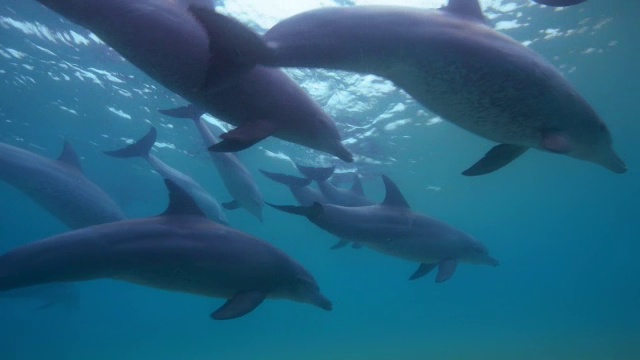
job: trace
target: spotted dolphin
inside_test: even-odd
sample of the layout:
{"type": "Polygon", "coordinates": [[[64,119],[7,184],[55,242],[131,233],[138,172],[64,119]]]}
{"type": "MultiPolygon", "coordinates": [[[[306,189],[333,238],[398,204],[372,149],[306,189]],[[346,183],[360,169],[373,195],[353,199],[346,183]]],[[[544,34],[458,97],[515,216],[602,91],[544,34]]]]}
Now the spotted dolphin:
{"type": "Polygon", "coordinates": [[[467,234],[438,220],[412,211],[400,191],[390,178],[383,176],[386,193],[384,201],[378,205],[358,207],[346,207],[329,204],[316,203],[308,207],[274,205],[268,204],[279,210],[298,215],[304,215],[314,224],[345,241],[351,241],[362,244],[381,253],[421,263],[410,279],[412,280],[422,277],[438,266],[437,282],[447,281],[455,272],[458,262],[464,262],[497,266],[499,262],[491,257],[485,246],[467,234]]]}
{"type": "Polygon", "coordinates": [[[80,229],[18,247],[0,256],[0,291],[54,282],[70,282],[109,278],[160,289],[226,299],[226,303],[210,315],[217,320],[233,319],[251,312],[267,298],[284,299],[310,304],[330,311],[333,305],[320,291],[314,277],[296,261],[268,243],[236,230],[210,221],[183,189],[169,180],[164,180],[170,192],[170,202],[166,212],[156,217],[122,221],[80,229]]]}
{"type": "Polygon", "coordinates": [[[269,136],[273,136],[331,154],[345,161],[353,161],[352,155],[341,142],[340,135],[333,121],[296,82],[279,69],[254,67],[255,63],[248,63],[229,55],[244,50],[237,48],[245,43],[229,35],[214,22],[206,22],[206,13],[195,17],[186,9],[194,4],[213,12],[212,0],[36,0],[41,4],[91,31],[135,66],[167,88],[222,120],[236,126],[234,130],[220,136],[222,141],[212,147],[212,151],[237,151],[247,148],[269,136]],[[228,77],[238,78],[230,83],[228,77]],[[221,82],[225,85],[212,85],[221,82]]]}
{"type": "Polygon", "coordinates": [[[11,145],[0,143],[0,179],[16,188],[31,198],[43,208],[71,229],[75,229],[98,224],[121,220],[126,217],[119,206],[101,189],[83,174],[78,156],[69,143],[65,141],[63,151],[57,160],[50,159],[11,145]]]}
{"type": "MultiPolygon", "coordinates": [[[[263,220],[262,211],[264,203],[262,195],[255,182],[253,177],[249,171],[239,159],[233,153],[215,152],[209,152],[210,157],[215,165],[222,180],[228,192],[232,196],[233,200],[222,204],[225,209],[230,210],[244,208],[261,221],[263,220]]],[[[205,146],[208,148],[219,142],[201,118],[205,112],[192,104],[180,108],[160,110],[160,113],[168,116],[180,118],[187,118],[193,120],[200,134],[205,146]]]]}
{"type": "Polygon", "coordinates": [[[147,161],[156,172],[166,179],[170,180],[190,195],[206,215],[209,219],[223,224],[227,224],[227,219],[220,205],[215,198],[208,193],[202,186],[189,176],[171,167],[152,154],[151,151],[156,141],[157,135],[156,127],[152,127],[145,136],[135,143],[121,149],[112,151],[104,151],[107,155],[119,158],[125,158],[140,157],[147,161]]]}
{"type": "Polygon", "coordinates": [[[343,189],[333,185],[329,182],[329,178],[333,175],[336,167],[316,168],[296,164],[297,169],[306,177],[316,182],[320,190],[329,203],[337,205],[351,207],[372,205],[375,203],[365,197],[362,184],[358,175],[354,173],[354,179],[351,189],[343,189]]]}
{"type": "MultiPolygon", "coordinates": [[[[447,6],[437,10],[395,6],[359,6],[322,8],[301,13],[279,22],[264,35],[262,45],[249,36],[250,29],[235,27],[231,30],[240,32],[256,49],[242,52],[246,56],[255,55],[259,64],[274,66],[327,68],[374,74],[391,80],[429,110],[464,129],[497,143],[483,158],[462,174],[470,176],[490,173],[506,165],[531,148],[564,155],[598,164],[616,173],[623,173],[628,169],[613,149],[610,131],[597,113],[553,65],[531,49],[489,27],[477,0],[450,0],[447,6]]],[[[546,3],[561,3],[551,0],[546,3]]]]}

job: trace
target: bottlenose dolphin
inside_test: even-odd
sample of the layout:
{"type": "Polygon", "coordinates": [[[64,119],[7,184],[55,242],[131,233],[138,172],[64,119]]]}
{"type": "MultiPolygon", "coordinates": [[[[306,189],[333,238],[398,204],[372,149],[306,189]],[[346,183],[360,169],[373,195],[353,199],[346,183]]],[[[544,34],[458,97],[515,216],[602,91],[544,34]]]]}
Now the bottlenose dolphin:
{"type": "Polygon", "coordinates": [[[0,180],[4,181],[18,189],[28,196],[67,226],[72,229],[121,220],[126,217],[117,204],[102,190],[95,184],[83,175],[79,159],[71,145],[65,141],[63,151],[57,160],[52,160],[36,154],[4,143],[0,143],[0,180]]]}
{"type": "MultiPolygon", "coordinates": [[[[252,39],[245,42],[246,46],[257,46],[251,51],[238,51],[244,58],[254,55],[259,64],[275,66],[327,68],[373,74],[389,79],[432,112],[473,133],[498,143],[479,161],[462,173],[469,176],[486,174],[505,166],[530,148],[561,154],[598,164],[616,173],[625,173],[626,166],[613,149],[610,132],[596,112],[553,65],[529,48],[487,26],[478,0],[450,0],[447,6],[434,10],[395,6],[360,6],[323,8],[302,13],[279,22],[265,34],[260,45],[247,27],[243,29],[227,18],[229,31],[239,32],[236,38],[252,39]]],[[[211,21],[221,25],[223,16],[214,14],[211,21]]],[[[192,12],[212,12],[193,5],[192,12]]]]}
{"type": "Polygon", "coordinates": [[[113,151],[105,151],[104,153],[110,156],[121,158],[141,157],[149,163],[154,170],[164,178],[170,180],[190,195],[206,215],[209,219],[223,224],[227,224],[227,219],[216,199],[207,192],[202,186],[189,176],[171,167],[163,162],[150,152],[156,141],[157,135],[156,127],[152,127],[145,136],[135,143],[121,149],[113,151]]]}
{"type": "Polygon", "coordinates": [[[365,197],[361,181],[358,175],[354,174],[354,181],[351,189],[343,189],[333,185],[328,180],[333,174],[335,170],[335,166],[324,168],[317,168],[304,166],[296,164],[297,169],[307,178],[316,182],[320,190],[329,203],[342,206],[352,207],[372,205],[375,203],[365,197]]]}
{"type": "Polygon", "coordinates": [[[358,207],[348,207],[315,203],[310,207],[285,206],[268,204],[279,210],[298,215],[303,215],[316,225],[346,242],[354,241],[382,253],[420,263],[419,267],[409,279],[413,280],[422,277],[438,266],[437,282],[447,281],[454,273],[458,262],[464,262],[497,266],[499,262],[491,257],[484,245],[467,234],[440,221],[412,211],[404,197],[391,179],[383,175],[386,194],[384,201],[378,205],[358,207]]]}
{"type": "Polygon", "coordinates": [[[221,136],[222,141],[211,148],[215,151],[240,151],[271,135],[278,138],[332,154],[345,161],[352,162],[352,155],[341,142],[340,135],[332,119],[311,98],[301,87],[279,69],[260,67],[233,56],[245,42],[218,28],[216,22],[208,22],[204,27],[187,9],[189,5],[196,5],[214,12],[211,0],[37,0],[42,4],[72,21],[90,30],[135,66],[167,88],[224,121],[237,126],[237,128],[221,136]],[[229,77],[238,81],[228,81],[229,77]]]}
{"type": "Polygon", "coordinates": [[[268,243],[236,230],[207,220],[204,214],[184,190],[169,180],[165,180],[170,193],[170,202],[166,212],[156,217],[123,221],[80,229],[18,247],[0,257],[0,291],[53,282],[70,282],[109,278],[167,290],[228,299],[225,304],[211,314],[212,319],[220,320],[236,318],[251,312],[267,298],[281,298],[314,305],[325,310],[331,310],[332,304],[320,291],[313,276],[293,259],[268,243]]]}
{"type": "Polygon", "coordinates": [[[259,169],[265,176],[274,181],[287,186],[294,197],[301,206],[309,206],[315,203],[326,203],[327,199],[318,191],[309,187],[312,181],[311,179],[305,178],[301,178],[289,175],[270,172],[260,169],[259,169]]]}
{"type": "MultiPolygon", "coordinates": [[[[263,220],[262,211],[264,203],[262,195],[249,171],[235,155],[231,153],[213,152],[208,152],[227,190],[234,200],[221,204],[225,209],[232,210],[240,208],[244,208],[261,221],[263,220]]],[[[165,115],[178,118],[187,118],[193,120],[201,136],[205,146],[208,148],[218,143],[215,137],[209,128],[201,118],[205,111],[191,104],[190,105],[173,109],[159,110],[159,112],[165,115]]]]}

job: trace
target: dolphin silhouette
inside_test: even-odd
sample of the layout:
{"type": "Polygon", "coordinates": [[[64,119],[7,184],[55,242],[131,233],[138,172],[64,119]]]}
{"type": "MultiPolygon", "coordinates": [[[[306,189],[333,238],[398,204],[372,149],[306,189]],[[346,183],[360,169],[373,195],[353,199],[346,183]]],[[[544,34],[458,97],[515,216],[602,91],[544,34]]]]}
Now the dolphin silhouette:
{"type": "Polygon", "coordinates": [[[267,298],[281,298],[313,305],[331,311],[331,302],[321,293],[313,276],[299,264],[280,250],[263,241],[241,232],[208,220],[190,196],[180,187],[169,180],[164,180],[170,192],[170,202],[166,211],[158,217],[122,221],[80,229],[21,246],[0,256],[0,291],[4,291],[51,282],[70,282],[109,278],[161,289],[227,299],[226,303],[210,315],[217,320],[233,319],[251,312],[267,298]]]}

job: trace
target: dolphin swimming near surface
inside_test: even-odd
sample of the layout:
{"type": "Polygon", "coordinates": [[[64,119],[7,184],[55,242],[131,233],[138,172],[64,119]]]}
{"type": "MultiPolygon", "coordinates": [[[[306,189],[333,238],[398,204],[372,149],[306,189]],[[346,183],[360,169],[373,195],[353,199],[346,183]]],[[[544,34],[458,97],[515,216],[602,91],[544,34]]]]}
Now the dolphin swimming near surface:
{"type": "MultiPolygon", "coordinates": [[[[244,45],[256,47],[249,51],[238,45],[238,53],[244,58],[254,56],[259,64],[274,66],[327,68],[374,74],[390,80],[435,114],[475,134],[498,143],[479,161],[462,174],[472,176],[490,173],[506,165],[531,148],[564,155],[598,164],[616,173],[624,173],[628,168],[614,151],[609,130],[596,112],[553,65],[529,48],[489,27],[477,0],[450,0],[447,6],[434,10],[395,6],[359,6],[322,8],[301,13],[279,22],[264,35],[261,45],[249,28],[242,28],[233,20],[227,19],[229,32],[237,32],[236,39],[252,39],[244,45]]],[[[191,11],[219,26],[225,22],[225,17],[193,4],[191,11]]],[[[559,5],[564,2],[551,0],[543,2],[559,5]]]]}
{"type": "Polygon", "coordinates": [[[226,217],[216,199],[209,194],[202,186],[189,176],[171,167],[150,153],[156,141],[157,135],[157,131],[155,127],[151,127],[148,133],[137,142],[119,150],[111,151],[105,151],[104,153],[110,156],[121,158],[141,157],[149,163],[154,170],[164,178],[170,180],[190,195],[206,215],[209,219],[224,224],[228,223],[226,217]]]}
{"type": "MultiPolygon", "coordinates": [[[[262,222],[263,197],[254,180],[250,172],[234,154],[221,152],[208,152],[220,175],[227,190],[234,200],[226,203],[221,204],[227,211],[243,207],[262,222]]],[[[218,142],[212,132],[201,118],[205,112],[194,105],[189,105],[182,107],[173,109],[161,110],[159,112],[168,116],[180,118],[187,118],[193,120],[203,140],[204,144],[207,148],[213,146],[218,142]]]]}
{"type": "Polygon", "coordinates": [[[452,277],[459,262],[464,262],[497,266],[499,262],[491,257],[484,245],[467,234],[440,221],[412,211],[404,197],[391,179],[383,175],[386,194],[384,201],[379,205],[351,207],[315,203],[308,207],[274,205],[267,203],[277,209],[289,213],[306,216],[311,222],[346,242],[353,241],[385,254],[421,263],[419,267],[409,279],[413,280],[422,277],[438,266],[437,282],[443,282],[452,277]]]}
{"type": "Polygon", "coordinates": [[[332,176],[335,170],[334,166],[326,168],[317,168],[304,166],[296,164],[297,169],[307,178],[316,182],[320,190],[329,203],[337,205],[350,207],[371,205],[375,203],[365,197],[362,184],[358,175],[354,174],[353,184],[351,189],[342,189],[330,183],[328,179],[332,176]]]}
{"type": "Polygon", "coordinates": [[[333,120],[312,99],[300,86],[281,70],[259,66],[230,55],[243,49],[238,49],[245,43],[211,21],[201,24],[208,19],[206,15],[195,17],[187,10],[191,4],[213,12],[213,1],[206,0],[37,0],[42,4],[73,22],[87,28],[138,68],[167,88],[207,111],[213,116],[238,127],[220,136],[223,140],[210,148],[214,151],[237,151],[247,148],[269,136],[273,136],[331,154],[347,162],[353,161],[352,155],[341,142],[340,135],[333,120]]]}
{"type": "Polygon", "coordinates": [[[260,170],[265,176],[274,181],[282,184],[288,187],[290,191],[299,204],[303,206],[309,206],[315,203],[320,203],[322,204],[328,202],[324,195],[315,189],[309,187],[312,181],[311,179],[298,177],[284,174],[270,172],[260,169],[260,170]]]}
{"type": "Polygon", "coordinates": [[[16,188],[31,198],[48,212],[70,228],[73,229],[125,219],[125,215],[116,203],[101,189],[83,174],[78,156],[70,144],[65,141],[63,151],[57,160],[49,159],[31,152],[0,142],[0,179],[16,188]]]}
{"type": "Polygon", "coordinates": [[[18,247],[0,256],[0,291],[54,282],[70,282],[109,278],[161,289],[227,299],[226,303],[210,315],[217,320],[233,319],[251,312],[267,298],[284,299],[310,304],[329,311],[333,305],[320,291],[314,277],[293,259],[268,243],[241,232],[208,220],[193,200],[183,189],[169,180],[164,180],[170,192],[170,202],[166,212],[156,217],[122,221],[80,229],[18,247]]]}

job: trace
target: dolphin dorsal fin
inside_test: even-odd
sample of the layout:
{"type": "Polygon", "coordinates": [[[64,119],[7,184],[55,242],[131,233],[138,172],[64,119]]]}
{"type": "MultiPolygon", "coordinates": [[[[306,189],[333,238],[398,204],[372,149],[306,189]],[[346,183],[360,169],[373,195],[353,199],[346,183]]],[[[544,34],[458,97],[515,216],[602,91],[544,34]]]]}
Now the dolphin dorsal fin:
{"type": "Polygon", "coordinates": [[[171,180],[165,179],[165,184],[169,192],[169,204],[166,210],[160,216],[189,215],[207,217],[198,206],[194,200],[186,191],[171,180]]]}
{"type": "Polygon", "coordinates": [[[353,183],[351,187],[351,192],[360,196],[365,196],[363,186],[360,177],[357,173],[354,173],[354,179],[353,183]]]}
{"type": "Polygon", "coordinates": [[[478,0],[449,0],[448,5],[442,8],[444,10],[452,14],[463,17],[468,19],[485,23],[487,22],[485,17],[483,13],[478,0]]]}
{"type": "Polygon", "coordinates": [[[65,140],[62,153],[60,155],[57,160],[62,163],[71,167],[78,170],[78,171],[82,172],[82,170],[79,158],[77,154],[69,142],[65,140]]]}
{"type": "Polygon", "coordinates": [[[408,203],[400,191],[395,183],[386,175],[382,175],[383,181],[385,186],[386,194],[384,201],[382,203],[383,206],[388,206],[404,208],[410,208],[408,203]]]}

